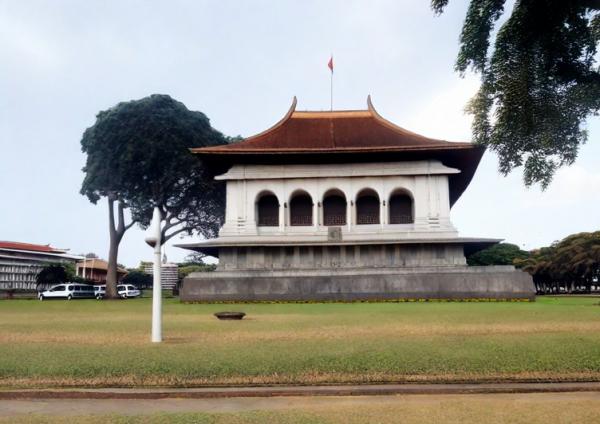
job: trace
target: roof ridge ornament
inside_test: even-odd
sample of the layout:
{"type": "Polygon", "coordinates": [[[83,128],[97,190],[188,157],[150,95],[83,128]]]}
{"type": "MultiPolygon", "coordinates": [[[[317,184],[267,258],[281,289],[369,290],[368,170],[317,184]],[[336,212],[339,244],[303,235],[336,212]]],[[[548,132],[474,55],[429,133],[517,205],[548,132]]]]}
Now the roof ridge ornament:
{"type": "Polygon", "coordinates": [[[377,114],[374,107],[372,103],[371,95],[369,94],[368,93],[367,100],[367,107],[370,112],[377,114]]]}
{"type": "Polygon", "coordinates": [[[269,128],[261,132],[245,138],[244,141],[250,141],[258,137],[268,133],[283,125],[287,120],[291,118],[296,109],[297,103],[297,97],[293,95],[292,103],[288,111],[284,116],[284,117],[277,122],[269,128]]]}
{"type": "MultiPolygon", "coordinates": [[[[371,112],[373,116],[377,121],[391,129],[397,131],[424,139],[429,138],[422,135],[399,126],[396,124],[381,116],[374,107],[372,101],[370,93],[367,98],[367,104],[369,112],[371,112]]],[[[446,142],[446,140],[440,140],[446,142]]]]}

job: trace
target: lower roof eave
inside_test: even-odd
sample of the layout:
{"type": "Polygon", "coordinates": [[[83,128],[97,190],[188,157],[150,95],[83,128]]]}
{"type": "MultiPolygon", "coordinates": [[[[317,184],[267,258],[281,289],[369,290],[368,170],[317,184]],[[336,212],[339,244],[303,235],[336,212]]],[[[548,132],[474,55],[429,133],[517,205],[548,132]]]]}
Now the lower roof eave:
{"type": "Polygon", "coordinates": [[[178,244],[174,245],[177,247],[200,252],[213,257],[219,257],[218,249],[225,247],[278,247],[301,246],[340,246],[405,244],[410,245],[433,244],[462,244],[465,249],[465,254],[468,255],[487,248],[499,243],[504,239],[488,238],[460,237],[441,237],[439,238],[429,238],[425,239],[421,238],[409,238],[390,240],[364,240],[318,241],[262,241],[258,240],[250,241],[235,241],[216,239],[208,240],[196,243],[178,244]]]}

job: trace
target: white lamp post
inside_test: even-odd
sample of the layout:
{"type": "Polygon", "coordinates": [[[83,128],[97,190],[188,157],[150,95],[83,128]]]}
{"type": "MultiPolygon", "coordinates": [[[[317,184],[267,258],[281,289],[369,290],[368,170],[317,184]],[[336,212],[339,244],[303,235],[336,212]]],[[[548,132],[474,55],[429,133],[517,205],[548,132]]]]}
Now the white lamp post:
{"type": "Polygon", "coordinates": [[[152,321],[152,330],[151,341],[157,343],[162,341],[162,297],[161,274],[161,213],[159,208],[155,206],[151,224],[148,231],[148,235],[145,240],[147,244],[154,248],[153,279],[152,321]]]}

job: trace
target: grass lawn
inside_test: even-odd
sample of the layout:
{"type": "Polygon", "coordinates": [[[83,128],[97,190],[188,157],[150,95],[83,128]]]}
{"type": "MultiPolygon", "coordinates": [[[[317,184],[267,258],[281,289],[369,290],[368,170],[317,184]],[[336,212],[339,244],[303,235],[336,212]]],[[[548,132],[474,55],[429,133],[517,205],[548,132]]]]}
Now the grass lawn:
{"type": "Polygon", "coordinates": [[[93,300],[55,301],[17,300],[0,302],[0,387],[172,385],[183,386],[242,384],[421,381],[574,380],[600,380],[600,307],[598,298],[546,298],[533,303],[441,303],[265,304],[221,305],[182,304],[176,299],[164,299],[164,344],[149,343],[151,299],[133,299],[122,301],[99,301],[93,300]],[[223,310],[244,310],[248,315],[243,321],[225,322],[216,320],[211,314],[223,310]]]}

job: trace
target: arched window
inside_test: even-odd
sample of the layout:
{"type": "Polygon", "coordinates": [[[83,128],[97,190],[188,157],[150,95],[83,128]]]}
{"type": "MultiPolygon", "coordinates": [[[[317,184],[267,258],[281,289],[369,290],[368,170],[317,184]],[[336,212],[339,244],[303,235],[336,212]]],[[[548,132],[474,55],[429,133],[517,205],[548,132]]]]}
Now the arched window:
{"type": "Polygon", "coordinates": [[[413,200],[407,193],[399,192],[392,195],[389,200],[389,224],[409,224],[414,222],[413,209],[413,200]]]}
{"type": "Polygon", "coordinates": [[[304,192],[301,192],[294,195],[290,201],[289,205],[290,207],[290,226],[311,226],[313,223],[313,204],[312,199],[308,193],[304,192]]]}
{"type": "Polygon", "coordinates": [[[358,194],[356,202],[356,217],[358,225],[376,224],[380,224],[380,201],[376,191],[369,189],[365,189],[358,194]]]}
{"type": "Polygon", "coordinates": [[[277,198],[274,194],[270,193],[264,193],[259,199],[257,203],[257,217],[258,215],[257,224],[259,226],[279,226],[279,203],[277,198]]]}
{"type": "Polygon", "coordinates": [[[347,209],[346,199],[343,193],[338,190],[331,190],[324,195],[323,206],[323,222],[325,226],[339,226],[346,225],[346,207],[347,209]]]}

